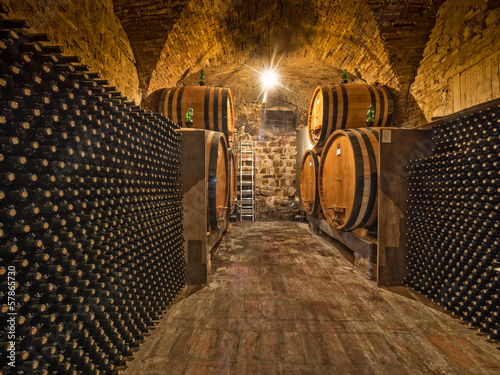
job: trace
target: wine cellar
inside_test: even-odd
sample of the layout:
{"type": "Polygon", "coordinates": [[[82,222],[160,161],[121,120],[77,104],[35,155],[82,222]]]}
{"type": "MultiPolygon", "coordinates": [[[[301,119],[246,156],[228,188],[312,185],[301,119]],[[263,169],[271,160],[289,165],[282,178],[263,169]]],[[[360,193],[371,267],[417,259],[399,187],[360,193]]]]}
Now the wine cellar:
{"type": "Polygon", "coordinates": [[[500,369],[500,6],[495,0],[414,0],[243,1],[0,0],[0,374],[142,375],[147,374],[498,374],[500,369]]]}

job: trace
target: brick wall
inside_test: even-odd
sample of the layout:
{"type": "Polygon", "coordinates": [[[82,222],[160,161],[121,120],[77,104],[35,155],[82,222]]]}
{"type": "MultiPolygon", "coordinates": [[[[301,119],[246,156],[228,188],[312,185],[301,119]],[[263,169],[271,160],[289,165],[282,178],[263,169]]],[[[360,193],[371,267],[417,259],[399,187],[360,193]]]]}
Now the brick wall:
{"type": "Polygon", "coordinates": [[[134,55],[127,35],[121,26],[119,19],[114,15],[112,0],[3,0],[2,3],[8,6],[10,11],[5,17],[27,19],[32,25],[33,32],[47,33],[51,36],[54,43],[63,46],[68,55],[76,55],[83,59],[83,63],[102,74],[103,78],[108,80],[129,98],[137,103],[141,101],[138,78],[134,55]]]}

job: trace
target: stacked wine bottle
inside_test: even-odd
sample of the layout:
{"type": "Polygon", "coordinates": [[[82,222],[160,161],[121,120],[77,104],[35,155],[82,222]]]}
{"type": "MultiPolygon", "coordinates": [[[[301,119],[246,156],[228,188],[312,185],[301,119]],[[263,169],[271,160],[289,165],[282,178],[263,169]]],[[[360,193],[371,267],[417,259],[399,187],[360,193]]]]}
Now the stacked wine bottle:
{"type": "Polygon", "coordinates": [[[436,148],[432,156],[412,161],[409,172],[410,201],[407,215],[408,233],[409,272],[408,285],[418,290],[495,340],[500,340],[500,292],[499,287],[500,231],[500,107],[497,103],[470,114],[457,116],[434,129],[433,136],[436,148]]]}
{"type": "Polygon", "coordinates": [[[180,180],[179,141],[174,131],[176,125],[164,117],[140,109],[75,57],[64,56],[61,47],[47,45],[47,35],[30,33],[26,22],[21,20],[0,20],[0,221],[0,296],[2,300],[0,335],[0,353],[3,359],[10,353],[10,318],[15,317],[15,368],[8,366],[2,369],[5,373],[46,374],[112,374],[118,372],[185,284],[180,180]],[[7,291],[15,278],[15,296],[10,299],[7,291]]]}

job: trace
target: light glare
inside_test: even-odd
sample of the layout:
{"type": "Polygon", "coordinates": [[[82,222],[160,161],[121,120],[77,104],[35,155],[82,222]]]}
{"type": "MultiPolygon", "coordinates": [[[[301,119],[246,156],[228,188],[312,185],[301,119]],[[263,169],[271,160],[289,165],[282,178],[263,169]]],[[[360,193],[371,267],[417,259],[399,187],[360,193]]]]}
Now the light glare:
{"type": "Polygon", "coordinates": [[[270,88],[277,84],[277,78],[276,74],[272,71],[268,71],[262,75],[262,81],[263,85],[267,88],[270,88]]]}

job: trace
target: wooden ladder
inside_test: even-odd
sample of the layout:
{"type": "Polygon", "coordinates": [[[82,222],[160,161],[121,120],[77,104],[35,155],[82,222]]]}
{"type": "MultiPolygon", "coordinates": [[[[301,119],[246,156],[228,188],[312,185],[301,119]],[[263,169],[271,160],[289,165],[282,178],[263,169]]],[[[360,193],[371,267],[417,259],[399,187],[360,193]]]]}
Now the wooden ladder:
{"type": "Polygon", "coordinates": [[[239,175],[239,190],[240,212],[240,222],[247,220],[255,221],[255,198],[254,185],[255,181],[254,174],[254,161],[253,142],[244,142],[240,140],[240,152],[239,175]]]}

